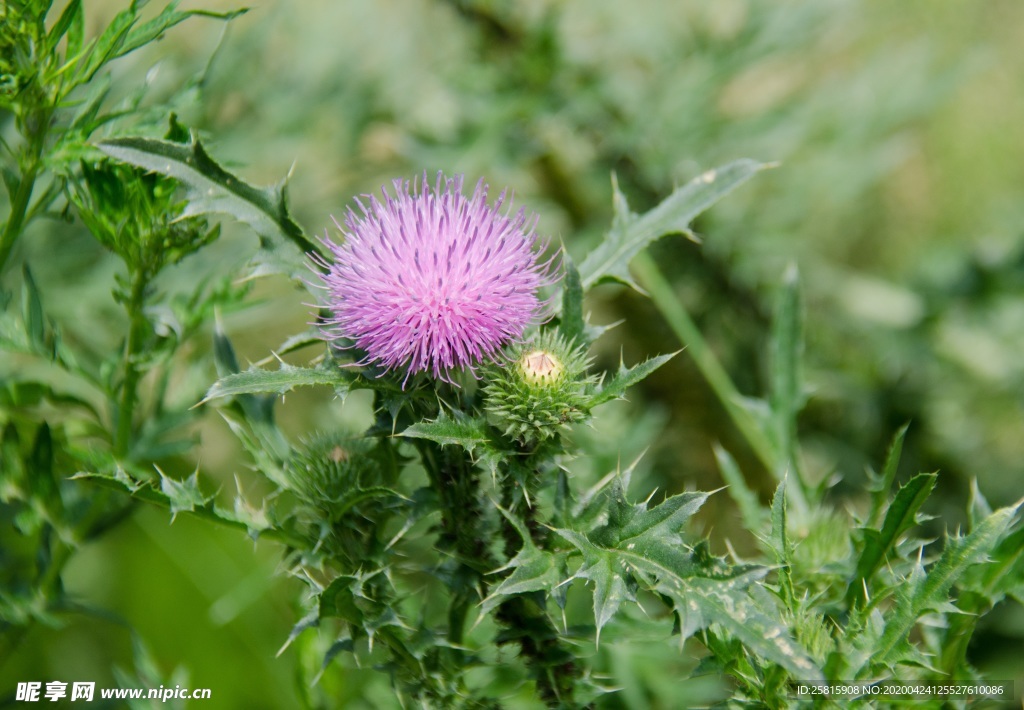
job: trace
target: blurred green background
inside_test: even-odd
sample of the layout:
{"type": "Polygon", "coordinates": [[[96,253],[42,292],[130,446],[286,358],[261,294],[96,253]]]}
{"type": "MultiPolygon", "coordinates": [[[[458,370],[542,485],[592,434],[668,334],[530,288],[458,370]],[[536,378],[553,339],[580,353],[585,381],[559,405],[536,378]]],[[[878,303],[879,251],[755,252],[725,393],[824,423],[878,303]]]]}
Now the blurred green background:
{"type": "MultiPolygon", "coordinates": [[[[684,180],[736,157],[780,162],[697,221],[703,247],[672,236],[655,246],[655,256],[744,393],[762,394],[772,297],[788,263],[799,265],[806,304],[806,376],[811,396],[801,422],[807,470],[821,479],[842,474],[833,491],[837,505],[858,505],[867,466],[878,464],[895,429],[911,422],[901,472],[940,471],[936,530],[958,527],[972,477],[994,506],[1024,495],[1024,44],[1024,4],[1008,0],[976,4],[939,0],[665,1],[269,0],[230,24],[204,87],[181,106],[183,122],[199,128],[212,154],[255,183],[273,183],[291,171],[292,210],[308,231],[322,233],[356,194],[374,192],[393,178],[445,170],[514,189],[516,203],[540,214],[540,229],[580,259],[611,221],[611,172],[637,212],[649,208],[684,180]]],[[[90,605],[112,611],[138,632],[162,673],[187,670],[189,685],[213,689],[210,708],[290,708],[300,702],[294,674],[300,647],[273,658],[299,614],[300,585],[274,574],[280,550],[181,516],[171,526],[163,511],[142,509],[112,534],[77,554],[66,579],[69,589],[90,605]]],[[[718,488],[721,484],[710,446],[717,441],[732,451],[765,497],[773,487],[684,352],[578,436],[589,452],[573,469],[587,477],[649,449],[641,468],[644,489],[718,488]]],[[[66,238],[67,226],[37,224],[21,247],[41,282],[58,285],[49,303],[97,344],[115,342],[117,311],[108,294],[114,262],[96,247],[66,238]]],[[[112,667],[132,668],[131,636],[125,626],[85,620],[60,629],[34,628],[0,665],[4,688],[19,680],[90,680],[113,686],[112,667]]],[[[221,24],[192,20],[157,45],[116,64],[115,83],[125,93],[148,81],[154,103],[201,70],[220,40],[221,24]]],[[[640,295],[606,285],[587,303],[597,324],[627,319],[597,344],[600,368],[680,347],[654,308],[640,295]]],[[[303,295],[285,282],[259,283],[250,308],[224,316],[241,358],[258,361],[311,319],[303,295]]],[[[215,412],[206,414],[194,457],[167,461],[166,471],[184,475],[196,469],[232,490],[234,477],[259,490],[244,456],[215,412]]],[[[1024,614],[1000,607],[986,621],[973,653],[994,679],[1020,676],[1024,614]]],[[[291,394],[281,409],[284,429],[295,434],[367,417],[365,399],[340,403],[317,391],[291,394]]],[[[233,270],[254,250],[255,240],[234,225],[202,261],[181,263],[166,282],[233,270]]],[[[394,707],[384,680],[353,669],[323,680],[346,707],[394,707]]],[[[652,696],[612,695],[611,706],[669,705],[681,687],[651,670],[687,663],[678,657],[647,665],[611,647],[609,660],[651,675],[652,696]]],[[[704,516],[718,552],[750,543],[724,494],[704,516]]],[[[122,5],[106,1],[86,3],[91,34],[122,5]]],[[[201,351],[182,377],[193,385],[215,378],[201,351]]],[[[231,9],[235,3],[213,0],[183,5],[231,9]]]]}

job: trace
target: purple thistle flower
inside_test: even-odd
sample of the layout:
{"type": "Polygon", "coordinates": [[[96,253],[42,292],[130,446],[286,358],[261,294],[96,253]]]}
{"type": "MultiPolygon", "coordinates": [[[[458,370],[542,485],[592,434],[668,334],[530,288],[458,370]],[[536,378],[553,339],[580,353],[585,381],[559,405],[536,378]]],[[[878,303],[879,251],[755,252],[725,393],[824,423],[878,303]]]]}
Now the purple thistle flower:
{"type": "Polygon", "coordinates": [[[514,216],[498,213],[507,196],[504,190],[492,207],[487,204],[487,186],[481,179],[470,198],[463,196],[461,175],[451,179],[439,172],[432,191],[423,175],[422,189],[414,182],[395,180],[393,197],[382,187],[383,202],[369,195],[369,208],[357,199],[360,216],[349,207],[342,230],[346,238],[342,246],[324,239],[334,258],[322,277],[331,314],[323,330],[330,340],[347,339],[366,354],[360,364],[375,364],[387,370],[406,370],[406,377],[422,371],[431,371],[434,377],[450,382],[450,371],[464,367],[475,373],[475,365],[485,359],[492,360],[503,346],[522,337],[526,328],[537,320],[542,306],[536,291],[553,282],[552,259],[542,264],[534,230],[537,219],[520,209],[514,216]]]}

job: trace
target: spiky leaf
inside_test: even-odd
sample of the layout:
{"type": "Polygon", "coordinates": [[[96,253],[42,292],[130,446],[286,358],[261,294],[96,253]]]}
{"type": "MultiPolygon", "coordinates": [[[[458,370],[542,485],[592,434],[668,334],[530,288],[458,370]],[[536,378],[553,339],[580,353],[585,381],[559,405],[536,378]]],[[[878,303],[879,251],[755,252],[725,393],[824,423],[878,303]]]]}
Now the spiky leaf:
{"type": "Polygon", "coordinates": [[[674,357],[678,353],[672,353],[651,358],[642,363],[631,368],[627,368],[621,361],[618,372],[607,382],[590,399],[589,406],[594,407],[612,400],[622,398],[628,388],[638,383],[674,357]]]}
{"type": "Polygon", "coordinates": [[[642,215],[631,214],[625,198],[615,184],[614,191],[615,218],[611,229],[599,246],[586,256],[579,269],[583,289],[587,290],[601,282],[611,280],[634,285],[627,269],[633,257],[660,237],[672,233],[690,234],[690,224],[694,218],[758,172],[770,166],[750,160],[738,160],[717,169],[707,171],[674,192],[656,207],[642,215]]]}
{"type": "Polygon", "coordinates": [[[108,139],[98,144],[99,149],[117,160],[176,179],[188,188],[188,204],[184,216],[216,213],[227,214],[250,226],[260,238],[260,250],[255,259],[257,266],[255,275],[274,272],[283,273],[304,284],[308,273],[305,253],[319,253],[319,247],[305,236],[301,228],[292,218],[287,207],[285,182],[270,188],[257,189],[225,170],[208,155],[199,141],[193,137],[189,144],[139,137],[108,139]]]}
{"type": "Polygon", "coordinates": [[[873,645],[871,660],[875,663],[886,665],[896,661],[907,652],[907,639],[910,631],[923,614],[936,609],[946,609],[950,602],[949,593],[954,583],[973,565],[987,560],[1016,518],[1019,504],[997,510],[982,522],[967,536],[948,536],[941,556],[928,571],[915,573],[898,591],[896,608],[888,615],[883,634],[873,645]]]}
{"type": "Polygon", "coordinates": [[[885,514],[884,524],[880,530],[869,528],[865,530],[864,546],[858,559],[855,576],[847,592],[847,599],[850,603],[860,594],[864,583],[872,578],[902,535],[917,523],[918,513],[936,485],[937,475],[930,473],[917,475],[901,487],[885,514]]]}

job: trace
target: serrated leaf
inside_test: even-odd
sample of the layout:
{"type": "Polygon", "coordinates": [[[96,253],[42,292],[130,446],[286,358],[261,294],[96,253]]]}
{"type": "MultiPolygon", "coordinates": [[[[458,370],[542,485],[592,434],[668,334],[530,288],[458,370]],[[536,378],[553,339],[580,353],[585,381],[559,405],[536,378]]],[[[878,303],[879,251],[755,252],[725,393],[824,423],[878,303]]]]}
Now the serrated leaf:
{"type": "Polygon", "coordinates": [[[882,530],[866,529],[863,549],[857,563],[855,575],[847,591],[847,602],[851,603],[862,594],[864,582],[871,579],[894,547],[901,536],[917,522],[917,514],[931,493],[937,481],[937,475],[933,473],[917,475],[900,488],[886,512],[882,530]]]}
{"type": "Polygon", "coordinates": [[[263,189],[253,187],[224,169],[209,156],[199,141],[195,139],[188,145],[142,137],[130,137],[102,141],[96,147],[117,160],[176,179],[188,188],[188,203],[183,216],[192,216],[214,213],[228,214],[251,227],[260,238],[260,252],[256,255],[257,273],[283,273],[307,286],[308,266],[306,253],[321,254],[320,248],[306,236],[290,215],[286,199],[286,183],[263,189]]]}
{"type": "Polygon", "coordinates": [[[404,437],[426,439],[442,445],[458,445],[472,453],[477,446],[490,442],[486,419],[482,417],[473,417],[461,416],[454,418],[442,411],[436,420],[430,421],[425,421],[412,425],[400,433],[404,437]]]}
{"type": "Polygon", "coordinates": [[[590,397],[589,407],[594,407],[612,400],[622,398],[628,388],[638,383],[674,357],[677,353],[672,353],[651,358],[642,363],[631,368],[627,368],[621,361],[619,369],[615,376],[609,381],[603,384],[599,391],[590,397]]]}
{"type": "Polygon", "coordinates": [[[356,377],[354,373],[338,368],[308,368],[293,366],[282,362],[278,370],[265,370],[253,367],[245,371],[226,375],[211,386],[201,403],[224,397],[269,393],[280,395],[287,393],[296,387],[305,386],[327,385],[343,392],[349,389],[356,377]]]}
{"type": "Polygon", "coordinates": [[[903,425],[895,434],[888,450],[881,477],[877,484],[872,490],[872,507],[868,519],[868,526],[877,527],[881,522],[887,500],[895,480],[901,456],[904,439],[909,427],[909,423],[903,425]]]}
{"type": "Polygon", "coordinates": [[[631,213],[623,195],[614,187],[615,220],[611,229],[598,247],[588,254],[579,269],[583,289],[588,290],[598,283],[611,280],[633,285],[628,272],[628,266],[633,257],[660,237],[672,233],[688,234],[692,220],[724,196],[762,170],[770,166],[750,160],[740,160],[706,172],[675,191],[655,208],[640,216],[631,213]]]}
{"type": "Polygon", "coordinates": [[[508,511],[498,505],[498,510],[514,526],[522,541],[522,546],[516,555],[505,565],[490,574],[495,574],[508,570],[512,570],[490,593],[481,603],[480,614],[485,615],[511,596],[537,591],[550,590],[557,586],[560,580],[560,570],[557,564],[557,556],[539,549],[533,542],[529,532],[521,521],[508,511]]]}
{"type": "Polygon", "coordinates": [[[966,537],[949,536],[940,557],[926,573],[915,572],[907,583],[898,590],[896,607],[888,616],[881,638],[873,644],[872,663],[884,666],[892,663],[899,659],[905,650],[909,632],[923,615],[948,603],[950,588],[972,565],[986,561],[1006,532],[1017,518],[1019,504],[999,509],[982,522],[966,537]]]}
{"type": "Polygon", "coordinates": [[[188,490],[193,484],[174,481],[180,486],[186,486],[183,491],[168,483],[171,494],[162,489],[154,488],[151,482],[134,479],[120,468],[113,473],[101,472],[79,472],[71,479],[88,481],[109,489],[125,493],[138,500],[153,504],[173,512],[184,512],[197,517],[244,531],[251,536],[276,540],[299,550],[307,546],[304,540],[285,527],[278,525],[256,530],[251,527],[251,521],[241,519],[233,513],[220,508],[210,497],[204,498],[196,486],[194,490],[188,490]]]}

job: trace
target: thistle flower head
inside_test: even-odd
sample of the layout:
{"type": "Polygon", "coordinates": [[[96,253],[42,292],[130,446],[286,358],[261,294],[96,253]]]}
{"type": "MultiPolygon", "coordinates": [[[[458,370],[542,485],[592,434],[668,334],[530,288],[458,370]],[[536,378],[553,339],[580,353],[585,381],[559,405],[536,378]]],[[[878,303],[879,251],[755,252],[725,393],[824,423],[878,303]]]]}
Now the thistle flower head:
{"type": "Polygon", "coordinates": [[[393,196],[382,188],[383,200],[369,195],[367,204],[357,199],[359,214],[349,208],[345,220],[343,245],[324,240],[334,258],[323,277],[330,312],[323,329],[329,339],[349,343],[365,353],[363,363],[412,374],[429,370],[435,378],[450,381],[452,371],[465,367],[474,373],[477,363],[492,361],[502,347],[521,338],[527,327],[537,321],[542,308],[537,289],[554,281],[551,261],[541,262],[542,247],[533,232],[537,219],[520,210],[512,216],[511,210],[500,211],[506,199],[505,191],[489,206],[487,186],[481,179],[470,198],[463,195],[461,175],[450,179],[439,173],[433,189],[424,183],[395,180],[393,196]]]}

